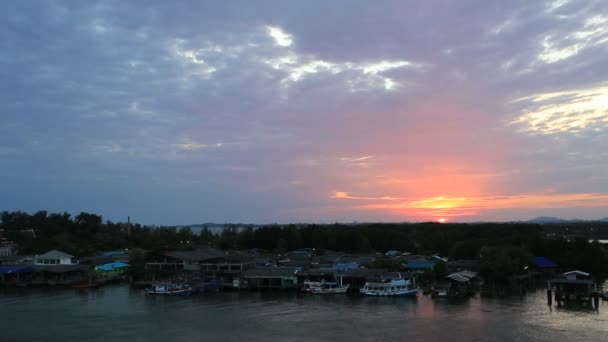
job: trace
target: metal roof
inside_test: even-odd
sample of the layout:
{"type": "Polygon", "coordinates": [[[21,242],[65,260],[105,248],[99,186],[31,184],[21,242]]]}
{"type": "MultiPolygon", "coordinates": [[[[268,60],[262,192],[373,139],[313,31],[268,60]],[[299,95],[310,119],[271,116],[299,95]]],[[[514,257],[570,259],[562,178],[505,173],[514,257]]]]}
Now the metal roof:
{"type": "Polygon", "coordinates": [[[549,267],[557,267],[558,265],[552,261],[545,257],[541,256],[537,256],[535,257],[534,258],[534,264],[538,267],[542,268],[549,267]]]}
{"type": "Polygon", "coordinates": [[[458,274],[451,274],[446,277],[449,278],[459,282],[468,282],[470,279],[462,275],[458,274]]]}
{"type": "Polygon", "coordinates": [[[36,256],[36,259],[57,259],[74,258],[74,256],[56,250],[52,250],[48,252],[41,255],[36,256]]]}
{"type": "Polygon", "coordinates": [[[3,266],[1,267],[0,268],[0,274],[9,274],[26,273],[31,272],[34,270],[30,267],[16,266],[3,266]]]}
{"type": "Polygon", "coordinates": [[[106,271],[111,271],[117,269],[125,268],[130,266],[130,265],[125,263],[119,262],[113,262],[115,263],[110,263],[96,266],[95,268],[99,270],[106,271]]]}
{"type": "Polygon", "coordinates": [[[565,276],[574,274],[583,276],[587,277],[591,275],[589,273],[577,270],[572,270],[574,271],[571,271],[563,273],[565,276]]]}

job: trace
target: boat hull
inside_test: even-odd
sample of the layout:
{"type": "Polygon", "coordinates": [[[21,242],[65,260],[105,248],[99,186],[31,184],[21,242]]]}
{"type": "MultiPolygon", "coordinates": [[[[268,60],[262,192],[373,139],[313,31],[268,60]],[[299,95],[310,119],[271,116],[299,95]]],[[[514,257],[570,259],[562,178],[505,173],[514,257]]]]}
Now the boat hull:
{"type": "Polygon", "coordinates": [[[410,289],[398,291],[373,291],[361,290],[361,294],[364,295],[368,296],[391,297],[416,297],[418,294],[419,289],[415,288],[416,289],[410,289]]]}
{"type": "Polygon", "coordinates": [[[187,290],[183,290],[167,291],[163,291],[147,290],[148,295],[159,295],[178,296],[186,296],[191,294],[193,290],[189,289],[187,290]]]}
{"type": "Polygon", "coordinates": [[[189,296],[192,292],[192,287],[185,285],[174,285],[154,285],[150,288],[146,290],[146,293],[150,295],[155,295],[176,296],[189,296]]]}
{"type": "Polygon", "coordinates": [[[347,293],[349,286],[343,286],[345,287],[329,288],[330,289],[324,288],[315,288],[311,289],[310,293],[315,294],[343,294],[347,293]]]}

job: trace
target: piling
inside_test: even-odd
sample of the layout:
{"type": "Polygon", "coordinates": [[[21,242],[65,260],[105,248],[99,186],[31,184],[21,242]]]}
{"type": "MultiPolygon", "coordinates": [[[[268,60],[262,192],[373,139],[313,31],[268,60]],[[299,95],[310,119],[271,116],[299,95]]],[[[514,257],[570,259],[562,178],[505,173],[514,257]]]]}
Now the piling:
{"type": "Polygon", "coordinates": [[[599,294],[598,292],[594,292],[593,297],[593,301],[595,309],[598,310],[599,308],[599,294]]]}

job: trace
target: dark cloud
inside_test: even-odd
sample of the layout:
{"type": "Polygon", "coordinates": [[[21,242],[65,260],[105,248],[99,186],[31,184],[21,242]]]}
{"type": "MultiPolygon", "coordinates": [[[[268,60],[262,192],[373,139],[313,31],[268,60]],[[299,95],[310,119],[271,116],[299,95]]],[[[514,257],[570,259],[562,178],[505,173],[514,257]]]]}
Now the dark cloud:
{"type": "MultiPolygon", "coordinates": [[[[535,108],[533,99],[546,93],[598,89],[607,81],[608,9],[602,1],[554,3],[523,1],[446,1],[432,2],[370,1],[294,2],[271,1],[189,2],[182,3],[105,1],[101,2],[22,1],[1,3],[0,18],[7,26],[0,33],[0,112],[0,169],[12,185],[0,197],[1,209],[91,210],[119,220],[130,214],[148,223],[179,223],[211,220],[267,222],[273,221],[395,219],[394,213],[358,211],[329,198],[333,191],[360,191],[374,196],[429,197],[466,191],[494,195],[538,192],[550,188],[569,193],[608,191],[598,174],[607,173],[605,115],[593,125],[576,125],[577,112],[569,109],[576,94],[550,100],[574,124],[574,128],[548,134],[556,119],[546,119],[533,126],[528,119],[516,121],[535,108]],[[442,178],[461,177],[469,189],[422,186],[442,178]],[[269,35],[269,26],[291,36],[291,44],[279,42],[269,35]],[[420,184],[395,186],[386,180],[407,180],[420,184]]],[[[487,217],[508,217],[508,212],[487,217]]]]}

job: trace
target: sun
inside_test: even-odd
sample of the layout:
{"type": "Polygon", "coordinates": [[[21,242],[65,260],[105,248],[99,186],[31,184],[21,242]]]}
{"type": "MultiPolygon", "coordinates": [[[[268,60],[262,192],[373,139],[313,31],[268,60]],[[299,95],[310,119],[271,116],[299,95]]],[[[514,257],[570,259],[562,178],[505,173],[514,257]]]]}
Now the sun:
{"type": "Polygon", "coordinates": [[[438,222],[441,223],[446,223],[447,221],[447,219],[443,218],[438,219],[438,222]]]}

